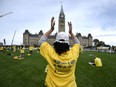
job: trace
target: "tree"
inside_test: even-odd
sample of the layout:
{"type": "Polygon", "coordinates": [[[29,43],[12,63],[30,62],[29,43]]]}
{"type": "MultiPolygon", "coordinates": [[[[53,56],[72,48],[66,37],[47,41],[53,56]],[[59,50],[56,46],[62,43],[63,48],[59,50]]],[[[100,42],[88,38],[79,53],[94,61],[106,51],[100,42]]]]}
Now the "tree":
{"type": "Polygon", "coordinates": [[[93,42],[94,42],[94,46],[97,46],[99,44],[99,40],[98,39],[94,39],[93,42]]]}
{"type": "Polygon", "coordinates": [[[105,42],[101,41],[98,41],[100,42],[96,45],[99,46],[105,46],[106,45],[105,42]]]}

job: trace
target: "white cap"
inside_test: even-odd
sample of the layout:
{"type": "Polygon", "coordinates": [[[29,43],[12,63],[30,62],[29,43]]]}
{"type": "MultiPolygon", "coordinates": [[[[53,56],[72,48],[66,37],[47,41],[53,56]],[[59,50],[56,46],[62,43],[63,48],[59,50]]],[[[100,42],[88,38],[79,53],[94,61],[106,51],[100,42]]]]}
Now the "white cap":
{"type": "Polygon", "coordinates": [[[68,33],[63,32],[59,32],[56,37],[56,38],[55,42],[64,43],[68,43],[69,45],[69,35],[66,34],[68,33]],[[63,40],[65,41],[62,41],[63,40]]]}

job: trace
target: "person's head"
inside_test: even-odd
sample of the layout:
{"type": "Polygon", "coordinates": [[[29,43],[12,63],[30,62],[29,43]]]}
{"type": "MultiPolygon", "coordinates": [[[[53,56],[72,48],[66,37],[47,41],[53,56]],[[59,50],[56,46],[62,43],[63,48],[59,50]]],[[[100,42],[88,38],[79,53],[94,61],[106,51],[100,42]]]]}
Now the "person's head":
{"type": "Polygon", "coordinates": [[[21,49],[22,48],[25,46],[21,45],[21,49]]]}
{"type": "Polygon", "coordinates": [[[64,32],[59,32],[56,37],[56,39],[53,45],[54,45],[54,48],[56,52],[60,55],[64,52],[67,52],[69,49],[69,36],[64,32]]]}

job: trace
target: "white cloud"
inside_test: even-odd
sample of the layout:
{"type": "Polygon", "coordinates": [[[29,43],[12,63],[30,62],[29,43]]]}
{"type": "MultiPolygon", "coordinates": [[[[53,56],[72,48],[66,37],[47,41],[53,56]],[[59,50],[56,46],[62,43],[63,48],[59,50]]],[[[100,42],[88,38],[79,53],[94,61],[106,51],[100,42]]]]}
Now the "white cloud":
{"type": "MultiPolygon", "coordinates": [[[[35,0],[22,0],[24,1],[16,0],[1,0],[0,3],[0,14],[3,14],[11,11],[14,13],[0,18],[0,31],[2,32],[0,35],[1,35],[0,42],[5,38],[6,38],[9,45],[11,43],[11,39],[15,30],[17,30],[16,37],[15,35],[14,43],[18,43],[16,44],[22,43],[22,36],[26,28],[27,30],[28,28],[31,33],[37,33],[41,30],[43,30],[43,32],[46,32],[50,27],[50,20],[53,15],[55,18],[56,24],[54,33],[58,31],[58,18],[60,10],[60,5],[61,5],[59,0],[35,0]]],[[[66,17],[66,28],[68,33],[68,28],[67,21],[72,21],[73,27],[73,31],[74,33],[79,32],[83,34],[81,35],[86,35],[91,32],[92,36],[98,36],[100,37],[94,37],[104,41],[109,44],[115,44],[116,46],[116,41],[114,40],[115,36],[116,32],[116,20],[115,16],[116,14],[115,10],[116,10],[115,4],[116,6],[116,1],[114,0],[63,0],[63,6],[66,17]],[[110,35],[113,34],[114,36],[99,36],[100,35],[110,35]]]]}

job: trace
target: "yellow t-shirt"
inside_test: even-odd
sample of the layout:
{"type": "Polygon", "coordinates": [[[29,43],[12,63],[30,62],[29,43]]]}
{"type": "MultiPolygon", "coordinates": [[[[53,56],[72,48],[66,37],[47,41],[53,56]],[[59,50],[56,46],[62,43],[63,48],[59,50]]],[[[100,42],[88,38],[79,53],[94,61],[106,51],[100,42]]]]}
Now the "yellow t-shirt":
{"type": "Polygon", "coordinates": [[[4,46],[0,47],[0,49],[2,52],[4,48],[2,47],[4,46]]]}
{"type": "Polygon", "coordinates": [[[24,53],[24,48],[21,48],[20,51],[20,53],[24,53]]]}
{"type": "Polygon", "coordinates": [[[33,49],[32,45],[31,47],[30,45],[29,50],[32,51],[33,49]]]}
{"type": "Polygon", "coordinates": [[[49,65],[48,68],[47,77],[46,75],[45,85],[48,87],[77,87],[77,85],[75,79],[75,69],[77,60],[79,56],[79,51],[80,45],[78,44],[74,44],[74,46],[67,52],[63,54],[59,55],[56,53],[54,49],[49,43],[45,42],[40,46],[40,52],[42,56],[46,59],[49,65]]]}
{"type": "Polygon", "coordinates": [[[94,62],[95,60],[95,64],[97,67],[101,67],[102,66],[102,62],[100,58],[95,58],[94,62]]]}

